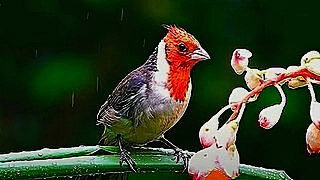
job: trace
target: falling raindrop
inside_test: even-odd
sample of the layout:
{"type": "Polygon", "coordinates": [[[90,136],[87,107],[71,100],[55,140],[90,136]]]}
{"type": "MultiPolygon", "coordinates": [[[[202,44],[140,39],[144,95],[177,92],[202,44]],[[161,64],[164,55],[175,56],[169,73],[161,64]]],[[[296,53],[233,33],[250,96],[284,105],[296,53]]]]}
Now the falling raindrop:
{"type": "Polygon", "coordinates": [[[86,15],[86,20],[90,19],[89,18],[89,14],[90,15],[88,11],[86,15]]]}
{"type": "Polygon", "coordinates": [[[121,23],[123,20],[124,11],[123,8],[121,8],[121,23]]]}
{"type": "Polygon", "coordinates": [[[39,50],[35,49],[35,58],[39,57],[38,56],[38,51],[39,50]]]}
{"type": "Polygon", "coordinates": [[[75,99],[75,95],[73,90],[71,99],[71,103],[72,109],[74,107],[75,99]]]}
{"type": "Polygon", "coordinates": [[[144,48],[145,47],[146,39],[144,38],[142,47],[144,48]]]}
{"type": "Polygon", "coordinates": [[[99,86],[99,77],[97,75],[96,80],[96,90],[98,94],[99,86]]]}
{"type": "Polygon", "coordinates": [[[98,45],[97,49],[98,47],[98,52],[101,52],[101,43],[102,42],[98,41],[98,45]]]}

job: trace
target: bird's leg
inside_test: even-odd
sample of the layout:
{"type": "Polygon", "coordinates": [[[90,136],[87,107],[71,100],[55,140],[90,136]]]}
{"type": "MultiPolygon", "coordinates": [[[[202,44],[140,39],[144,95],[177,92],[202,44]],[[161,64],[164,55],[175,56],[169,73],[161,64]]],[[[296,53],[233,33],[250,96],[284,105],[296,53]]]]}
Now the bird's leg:
{"type": "Polygon", "coordinates": [[[159,139],[159,140],[175,151],[174,155],[176,156],[176,161],[177,163],[181,160],[179,159],[183,160],[184,164],[184,168],[183,172],[184,171],[186,170],[188,166],[189,160],[191,158],[191,154],[187,151],[184,151],[172,143],[163,136],[159,139]]]}
{"type": "Polygon", "coordinates": [[[132,171],[137,172],[136,167],[136,162],[131,158],[130,154],[131,153],[127,151],[127,150],[123,148],[121,141],[121,137],[119,134],[117,137],[119,149],[120,149],[120,157],[119,162],[121,167],[122,166],[123,162],[126,162],[132,171]]]}

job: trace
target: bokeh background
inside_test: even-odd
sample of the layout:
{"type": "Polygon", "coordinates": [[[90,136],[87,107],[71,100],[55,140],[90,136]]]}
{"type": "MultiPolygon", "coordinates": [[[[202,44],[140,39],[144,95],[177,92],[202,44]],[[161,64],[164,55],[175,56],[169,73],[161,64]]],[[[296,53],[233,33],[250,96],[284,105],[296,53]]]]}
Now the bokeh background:
{"type": "MultiPolygon", "coordinates": [[[[53,148],[97,144],[103,129],[95,125],[97,111],[108,95],[125,75],[143,63],[166,33],[161,24],[178,24],[194,35],[211,56],[212,60],[199,63],[192,72],[193,84],[193,93],[188,109],[180,122],[167,133],[167,138],[182,148],[197,152],[200,148],[198,141],[198,131],[202,124],[227,103],[228,96],[232,89],[238,86],[246,86],[242,77],[235,74],[229,64],[232,51],[236,48],[247,48],[254,53],[249,66],[263,69],[271,67],[286,67],[290,65],[299,65],[301,56],[309,50],[320,50],[319,19],[319,3],[307,1],[229,0],[194,0],[160,1],[70,0],[66,1],[58,0],[0,0],[0,153],[39,149],[44,147],[53,148]]],[[[318,167],[320,160],[319,155],[309,155],[306,150],[305,139],[306,130],[311,121],[309,117],[309,104],[310,98],[307,89],[289,90],[286,86],[287,104],[280,122],[271,130],[265,130],[259,127],[257,121],[260,110],[264,107],[279,102],[280,98],[275,88],[269,88],[264,91],[257,102],[248,105],[239,130],[237,144],[242,163],[284,170],[295,179],[315,179],[318,175],[318,167]]],[[[319,86],[315,88],[320,98],[319,86]]]]}

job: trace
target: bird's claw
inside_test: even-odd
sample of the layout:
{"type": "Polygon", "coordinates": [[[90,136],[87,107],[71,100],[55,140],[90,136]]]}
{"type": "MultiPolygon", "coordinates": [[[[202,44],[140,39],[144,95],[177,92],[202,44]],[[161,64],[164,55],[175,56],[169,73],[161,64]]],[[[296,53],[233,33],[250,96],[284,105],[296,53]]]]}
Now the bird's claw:
{"type": "Polygon", "coordinates": [[[175,157],[176,159],[176,163],[177,163],[181,160],[183,161],[184,165],[183,173],[186,169],[187,169],[189,161],[192,155],[187,151],[183,151],[182,149],[178,148],[176,150],[175,148],[175,153],[173,154],[177,157],[175,157]]]}
{"type": "Polygon", "coordinates": [[[133,170],[134,172],[138,172],[136,168],[136,162],[131,158],[130,153],[131,152],[126,151],[128,150],[123,149],[120,154],[120,156],[119,163],[121,167],[123,164],[123,162],[126,162],[132,171],[133,170]]]}

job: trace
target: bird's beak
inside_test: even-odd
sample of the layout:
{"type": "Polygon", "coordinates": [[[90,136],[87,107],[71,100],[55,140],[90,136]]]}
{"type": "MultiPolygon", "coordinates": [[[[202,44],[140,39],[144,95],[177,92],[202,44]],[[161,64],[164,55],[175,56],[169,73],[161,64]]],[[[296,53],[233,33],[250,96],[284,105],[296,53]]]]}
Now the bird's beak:
{"type": "Polygon", "coordinates": [[[191,59],[196,60],[205,60],[210,59],[210,57],[208,53],[200,46],[198,49],[194,50],[191,56],[191,59]]]}

